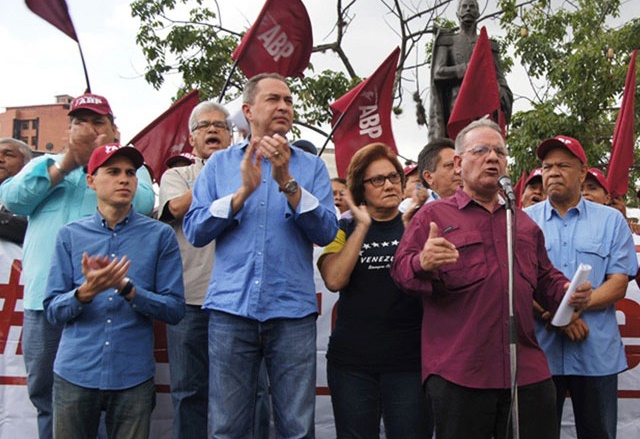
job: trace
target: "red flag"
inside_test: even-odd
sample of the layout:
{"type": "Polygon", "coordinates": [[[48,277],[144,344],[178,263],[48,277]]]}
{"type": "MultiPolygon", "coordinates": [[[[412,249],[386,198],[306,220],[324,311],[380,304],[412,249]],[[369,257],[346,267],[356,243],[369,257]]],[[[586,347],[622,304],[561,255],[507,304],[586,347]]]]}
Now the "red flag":
{"type": "Polygon", "coordinates": [[[393,99],[393,87],[400,50],[398,46],[371,76],[330,105],[333,114],[332,123],[334,127],[333,139],[335,147],[335,156],[338,175],[344,179],[350,161],[354,153],[365,145],[374,142],[384,143],[397,153],[391,125],[391,115],[393,99]]]}
{"type": "Polygon", "coordinates": [[[476,43],[451,114],[447,126],[447,134],[453,140],[460,131],[470,123],[487,115],[494,119],[494,114],[498,112],[498,122],[504,133],[505,120],[500,108],[500,97],[493,56],[486,28],[482,27],[479,38],[476,43]]]}
{"type": "Polygon", "coordinates": [[[165,162],[167,158],[182,152],[192,152],[192,146],[189,142],[189,134],[188,121],[192,110],[199,103],[198,90],[193,90],[176,102],[167,110],[139,133],[129,142],[142,152],[145,159],[145,163],[149,164],[158,182],[166,168],[165,162]]]}
{"type": "Polygon", "coordinates": [[[63,32],[77,42],[78,40],[65,0],[25,0],[28,8],[33,12],[63,32]]]}
{"type": "Polygon", "coordinates": [[[635,66],[636,50],[633,50],[626,78],[621,107],[618,116],[613,136],[611,157],[607,173],[610,196],[615,197],[620,196],[627,193],[629,186],[629,168],[634,164],[634,128],[635,110],[634,103],[636,84],[636,75],[635,66]]]}
{"type": "Polygon", "coordinates": [[[287,77],[302,77],[304,69],[308,66],[313,44],[311,23],[307,11],[301,0],[267,0],[255,23],[244,36],[240,44],[233,52],[232,58],[248,78],[264,72],[275,72],[287,77]]]}
{"type": "Polygon", "coordinates": [[[518,181],[515,185],[514,188],[514,192],[516,199],[516,205],[519,209],[520,208],[522,204],[522,196],[524,191],[525,183],[525,182],[527,178],[527,172],[523,170],[521,176],[518,181]]]}

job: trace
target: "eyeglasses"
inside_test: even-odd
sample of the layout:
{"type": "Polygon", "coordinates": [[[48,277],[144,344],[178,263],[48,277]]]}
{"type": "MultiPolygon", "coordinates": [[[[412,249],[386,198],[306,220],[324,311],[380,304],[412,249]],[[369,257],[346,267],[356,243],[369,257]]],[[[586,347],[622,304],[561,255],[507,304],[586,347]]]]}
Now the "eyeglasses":
{"type": "Polygon", "coordinates": [[[401,182],[401,176],[399,173],[395,172],[386,176],[380,175],[375,176],[370,178],[363,181],[363,183],[370,183],[374,187],[380,187],[385,184],[385,180],[389,180],[389,182],[393,184],[397,184],[401,182]]]}
{"type": "Polygon", "coordinates": [[[477,145],[468,149],[462,154],[470,152],[473,155],[477,157],[485,156],[492,150],[500,157],[505,157],[508,155],[508,151],[505,147],[501,146],[497,146],[493,147],[486,145],[477,145]]]}
{"type": "Polygon", "coordinates": [[[200,121],[202,122],[198,122],[194,130],[193,131],[204,129],[208,131],[209,127],[214,126],[216,129],[227,130],[229,129],[227,123],[222,121],[212,121],[214,122],[206,121],[200,121]]]}

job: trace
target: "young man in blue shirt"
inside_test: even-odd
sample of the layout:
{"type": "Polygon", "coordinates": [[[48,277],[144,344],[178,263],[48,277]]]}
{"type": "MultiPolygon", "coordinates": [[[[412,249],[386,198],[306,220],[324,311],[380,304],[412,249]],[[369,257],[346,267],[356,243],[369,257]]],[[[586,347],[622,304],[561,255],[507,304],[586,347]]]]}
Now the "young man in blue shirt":
{"type": "Polygon", "coordinates": [[[144,164],[142,154],[133,147],[108,144],[94,150],[88,163],[87,186],[96,192],[98,210],[91,216],[64,226],[58,234],[49,275],[44,303],[46,316],[51,324],[64,327],[54,366],[53,407],[53,431],[55,437],[70,439],[96,437],[101,412],[105,410],[105,420],[108,438],[148,438],[151,413],[155,404],[155,388],[153,379],[155,372],[153,318],[173,325],[184,317],[184,293],[180,252],[174,232],[169,226],[136,213],[131,204],[137,187],[136,170],[144,164]]]}

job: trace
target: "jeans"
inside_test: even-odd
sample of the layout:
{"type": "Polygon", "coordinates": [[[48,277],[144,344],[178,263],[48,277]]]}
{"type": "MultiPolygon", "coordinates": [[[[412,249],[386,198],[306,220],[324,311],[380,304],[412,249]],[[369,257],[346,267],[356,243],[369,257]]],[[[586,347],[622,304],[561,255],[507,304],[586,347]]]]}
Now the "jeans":
{"type": "Polygon", "coordinates": [[[54,417],[54,434],[56,438],[73,439],[83,439],[96,437],[98,430],[101,412],[105,410],[105,421],[108,439],[145,439],[149,438],[151,413],[155,405],[155,387],[153,378],[131,388],[122,390],[107,390],[93,389],[77,386],[55,374],[53,393],[54,417]]]}
{"type": "Polygon", "coordinates": [[[585,376],[561,375],[553,377],[557,392],[557,403],[558,423],[561,419],[566,392],[570,392],[576,427],[577,437],[581,439],[615,439],[617,424],[617,401],[618,379],[617,374],[603,376],[585,376]]]}
{"type": "Polygon", "coordinates": [[[388,439],[431,439],[433,426],[430,407],[422,388],[420,371],[379,373],[356,372],[343,370],[328,361],[327,366],[327,377],[330,390],[336,429],[337,439],[357,439],[378,438],[381,416],[384,420],[385,434],[388,439]]]}
{"type": "MultiPolygon", "coordinates": [[[[432,402],[435,425],[435,439],[503,439],[512,437],[512,429],[510,420],[511,408],[511,389],[479,389],[460,386],[434,374],[427,379],[427,386],[432,402]]],[[[555,389],[552,379],[536,383],[518,387],[519,421],[520,439],[558,439],[559,433],[555,408],[556,404],[555,389]]]]}
{"type": "Polygon", "coordinates": [[[209,319],[210,404],[213,439],[241,439],[254,437],[253,426],[260,366],[264,358],[271,388],[276,438],[314,438],[315,391],[316,379],[316,313],[299,319],[274,319],[262,322],[212,310],[209,319]]]}
{"type": "Polygon", "coordinates": [[[53,365],[62,333],[62,328],[51,325],[47,320],[44,311],[24,309],[22,341],[24,360],[27,373],[27,388],[30,400],[37,410],[37,418],[39,439],[53,439],[53,429],[52,425],[53,419],[52,399],[53,377],[53,365]]]}
{"type": "Polygon", "coordinates": [[[209,385],[208,334],[208,312],[195,305],[186,305],[184,318],[177,325],[167,325],[167,344],[170,373],[171,394],[173,409],[172,438],[206,439],[208,435],[208,389],[209,385]]]}

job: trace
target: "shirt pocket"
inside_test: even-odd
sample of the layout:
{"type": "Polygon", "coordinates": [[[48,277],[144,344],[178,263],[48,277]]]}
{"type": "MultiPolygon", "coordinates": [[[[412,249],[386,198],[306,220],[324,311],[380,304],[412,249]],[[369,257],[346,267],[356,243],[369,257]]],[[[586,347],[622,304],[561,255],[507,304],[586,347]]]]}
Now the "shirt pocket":
{"type": "Polygon", "coordinates": [[[456,263],[444,266],[439,269],[440,278],[443,282],[446,289],[450,292],[461,292],[484,280],[487,275],[487,266],[482,234],[478,231],[453,231],[444,237],[454,245],[460,254],[456,263]]]}
{"type": "Polygon", "coordinates": [[[592,268],[592,272],[589,279],[602,279],[606,273],[598,273],[605,267],[609,253],[608,248],[603,243],[590,240],[581,240],[575,244],[576,254],[576,268],[580,263],[585,264],[589,264],[592,268]]]}

